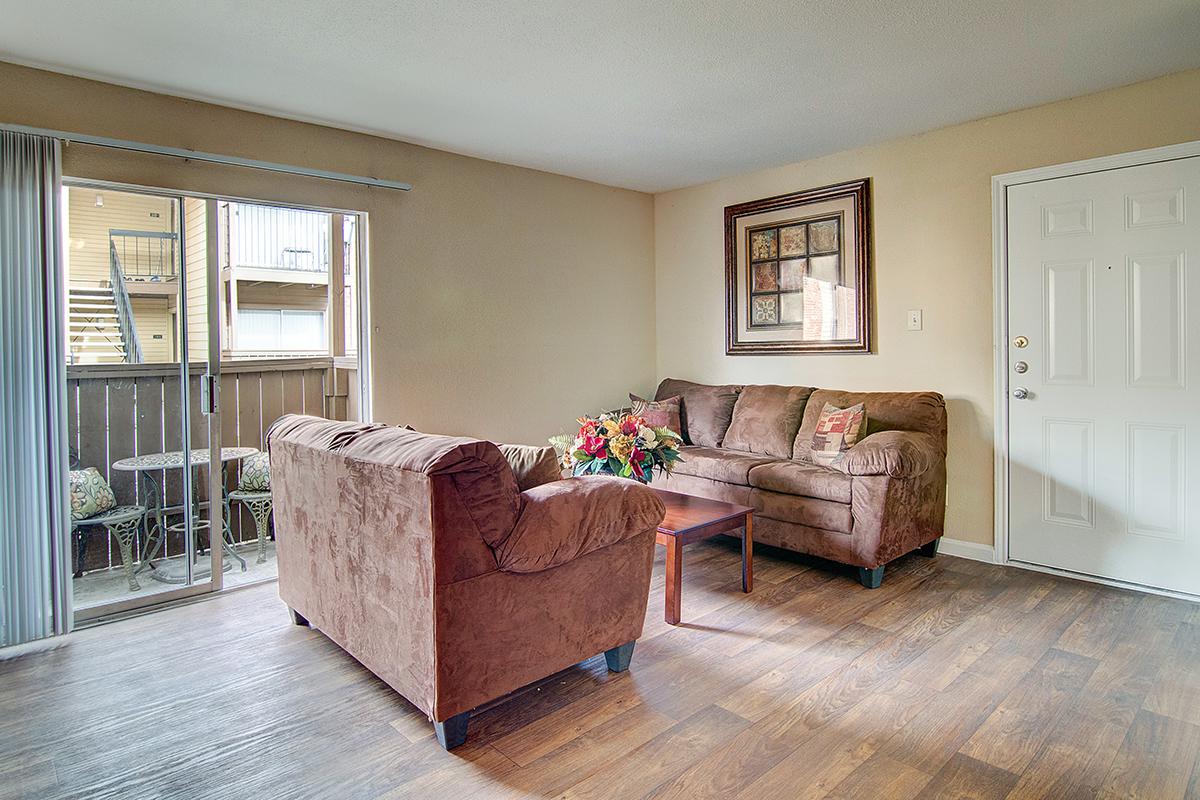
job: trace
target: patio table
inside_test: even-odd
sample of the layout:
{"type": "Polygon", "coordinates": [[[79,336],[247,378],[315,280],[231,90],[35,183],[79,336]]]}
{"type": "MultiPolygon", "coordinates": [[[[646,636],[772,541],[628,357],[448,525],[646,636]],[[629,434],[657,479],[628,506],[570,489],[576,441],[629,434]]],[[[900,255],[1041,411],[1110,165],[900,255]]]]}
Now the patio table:
{"type": "MultiPolygon", "coordinates": [[[[168,515],[185,511],[184,506],[166,506],[165,501],[165,488],[153,477],[168,470],[184,469],[186,456],[182,450],[160,453],[144,454],[119,460],[112,464],[113,470],[137,473],[148,513],[145,520],[146,539],[143,545],[139,572],[149,563],[152,577],[162,582],[173,583],[183,582],[183,578],[173,578],[160,573],[154,565],[153,560],[163,548],[166,531],[174,527],[166,524],[168,515]]],[[[225,501],[225,472],[229,462],[243,459],[258,452],[254,447],[228,447],[221,450],[222,490],[222,506],[227,507],[225,501]]],[[[227,516],[223,516],[222,546],[224,551],[240,563],[244,572],[247,568],[246,561],[234,551],[232,531],[227,516]]],[[[209,448],[195,448],[187,454],[186,467],[208,466],[210,462],[209,448]]],[[[192,519],[197,521],[200,503],[193,502],[192,519]]],[[[201,570],[193,575],[202,577],[208,573],[201,570]]]]}

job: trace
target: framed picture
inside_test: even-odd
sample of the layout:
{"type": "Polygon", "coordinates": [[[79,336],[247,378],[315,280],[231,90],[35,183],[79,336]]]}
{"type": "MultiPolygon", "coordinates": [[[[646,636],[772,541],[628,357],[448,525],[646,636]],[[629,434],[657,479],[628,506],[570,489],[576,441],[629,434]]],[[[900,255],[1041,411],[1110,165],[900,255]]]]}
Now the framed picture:
{"type": "Polygon", "coordinates": [[[871,292],[869,178],[725,207],[726,317],[726,353],[731,354],[871,353],[871,292]]]}

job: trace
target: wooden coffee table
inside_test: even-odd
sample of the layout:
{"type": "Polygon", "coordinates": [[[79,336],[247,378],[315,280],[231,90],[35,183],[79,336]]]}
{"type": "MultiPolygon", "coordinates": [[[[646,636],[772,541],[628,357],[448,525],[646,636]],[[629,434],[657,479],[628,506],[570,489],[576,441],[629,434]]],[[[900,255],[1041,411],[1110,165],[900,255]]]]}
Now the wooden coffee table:
{"type": "Polygon", "coordinates": [[[666,516],[657,529],[656,543],[666,547],[665,621],[673,625],[679,624],[681,617],[682,550],[684,545],[720,534],[742,529],[742,588],[744,592],[752,592],[752,509],[748,507],[659,489],[655,489],[666,506],[666,516]]]}

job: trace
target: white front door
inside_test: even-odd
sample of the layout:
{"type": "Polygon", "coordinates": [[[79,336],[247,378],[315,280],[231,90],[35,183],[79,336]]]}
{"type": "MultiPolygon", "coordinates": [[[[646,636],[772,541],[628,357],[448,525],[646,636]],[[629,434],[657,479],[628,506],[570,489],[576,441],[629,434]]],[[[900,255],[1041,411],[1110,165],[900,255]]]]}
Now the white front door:
{"type": "Polygon", "coordinates": [[[1009,559],[1143,585],[1200,595],[1200,275],[1200,156],[1011,186],[1007,189],[1008,261],[1009,559]]]}

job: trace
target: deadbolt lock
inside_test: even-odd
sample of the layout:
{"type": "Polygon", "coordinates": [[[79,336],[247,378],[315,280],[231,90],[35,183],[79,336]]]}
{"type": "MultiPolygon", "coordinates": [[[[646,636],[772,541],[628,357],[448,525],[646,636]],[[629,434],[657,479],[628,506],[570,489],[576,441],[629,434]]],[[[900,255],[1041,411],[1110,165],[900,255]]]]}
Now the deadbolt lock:
{"type": "Polygon", "coordinates": [[[1024,336],[1018,336],[1013,339],[1013,345],[1017,348],[1022,349],[1027,347],[1029,343],[1028,338],[1024,336]]]}

